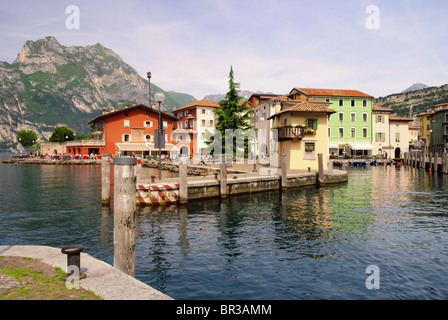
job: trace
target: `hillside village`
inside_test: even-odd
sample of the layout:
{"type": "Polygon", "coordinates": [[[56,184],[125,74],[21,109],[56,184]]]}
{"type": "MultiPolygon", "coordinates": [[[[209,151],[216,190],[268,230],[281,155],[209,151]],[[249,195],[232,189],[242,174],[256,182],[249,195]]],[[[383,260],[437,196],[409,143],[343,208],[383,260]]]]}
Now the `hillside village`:
{"type": "MultiPolygon", "coordinates": [[[[370,159],[374,158],[393,159],[401,159],[404,153],[414,149],[446,150],[448,133],[448,103],[434,106],[431,110],[418,116],[421,125],[417,127],[412,125],[414,119],[396,115],[391,109],[375,105],[373,95],[355,90],[293,88],[284,95],[255,93],[247,99],[243,99],[252,110],[250,123],[257,129],[253,137],[255,147],[250,152],[250,157],[273,159],[281,154],[285,154],[288,167],[292,169],[317,168],[317,154],[323,154],[325,164],[330,159],[357,158],[370,159]]],[[[143,104],[127,105],[123,108],[104,109],[102,114],[89,122],[92,128],[92,139],[59,143],[41,143],[41,151],[43,155],[56,153],[73,156],[81,155],[96,156],[107,153],[116,156],[134,156],[146,158],[156,158],[159,150],[156,145],[156,136],[159,123],[159,112],[155,103],[150,107],[143,104]]],[[[199,163],[209,156],[205,143],[216,126],[216,109],[222,107],[218,103],[203,99],[185,105],[173,111],[174,116],[162,111],[161,116],[165,143],[162,150],[162,158],[171,159],[181,156],[187,156],[194,162],[199,163]]]]}

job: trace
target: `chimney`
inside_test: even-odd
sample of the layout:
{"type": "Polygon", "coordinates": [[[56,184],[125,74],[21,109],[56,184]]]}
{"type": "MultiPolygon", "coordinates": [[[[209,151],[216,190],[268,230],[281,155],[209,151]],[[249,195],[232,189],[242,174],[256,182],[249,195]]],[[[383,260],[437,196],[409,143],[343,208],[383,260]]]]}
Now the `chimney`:
{"type": "Polygon", "coordinates": [[[104,107],[102,110],[102,114],[107,114],[108,112],[104,107]]]}
{"type": "Polygon", "coordinates": [[[117,107],[116,106],[115,111],[118,111],[120,109],[117,107]]]}

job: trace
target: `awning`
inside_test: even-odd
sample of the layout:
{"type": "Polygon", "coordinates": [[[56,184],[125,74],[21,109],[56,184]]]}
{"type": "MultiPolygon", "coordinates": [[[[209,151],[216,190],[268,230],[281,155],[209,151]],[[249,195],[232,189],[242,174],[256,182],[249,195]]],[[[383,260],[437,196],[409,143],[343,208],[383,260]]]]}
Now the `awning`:
{"type": "MultiPolygon", "coordinates": [[[[140,152],[143,151],[158,151],[159,149],[154,147],[154,144],[150,143],[116,143],[116,145],[120,151],[140,152]]],[[[165,143],[165,148],[162,148],[161,151],[178,151],[177,147],[170,143],[165,143]]]]}
{"type": "Polygon", "coordinates": [[[150,149],[148,145],[144,143],[116,143],[116,145],[120,151],[129,151],[133,152],[140,151],[149,151],[150,149]]]}
{"type": "Polygon", "coordinates": [[[352,150],[373,150],[374,148],[374,147],[371,143],[365,142],[354,142],[352,150]]]}

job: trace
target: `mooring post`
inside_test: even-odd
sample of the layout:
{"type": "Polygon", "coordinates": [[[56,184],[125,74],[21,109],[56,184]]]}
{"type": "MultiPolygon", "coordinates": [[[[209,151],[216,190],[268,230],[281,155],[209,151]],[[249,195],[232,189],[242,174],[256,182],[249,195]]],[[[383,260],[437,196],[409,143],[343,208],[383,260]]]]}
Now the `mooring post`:
{"type": "Polygon", "coordinates": [[[286,154],[281,154],[281,190],[283,191],[287,190],[287,171],[286,158],[286,154]]]}
{"type": "Polygon", "coordinates": [[[137,163],[135,167],[135,176],[137,181],[139,180],[141,176],[142,160],[140,157],[137,157],[137,163]]]}
{"type": "Polygon", "coordinates": [[[221,156],[220,173],[221,171],[220,180],[220,190],[221,198],[227,198],[227,177],[226,160],[226,156],[224,155],[221,156]]]}
{"type": "Polygon", "coordinates": [[[111,165],[111,161],[109,155],[110,154],[102,154],[101,162],[102,168],[101,166],[102,182],[102,205],[106,205],[105,206],[110,204],[110,176],[111,172],[110,169],[111,165]]]}
{"type": "Polygon", "coordinates": [[[422,152],[422,157],[423,165],[422,167],[425,171],[426,167],[426,153],[424,152],[422,152]]]}
{"type": "Polygon", "coordinates": [[[432,153],[430,152],[428,153],[429,161],[429,170],[432,170],[432,153]]]}
{"type": "Polygon", "coordinates": [[[114,267],[128,275],[135,276],[135,230],[136,198],[136,187],[135,166],[137,163],[137,158],[123,157],[121,158],[114,158],[114,267]]]}
{"type": "Polygon", "coordinates": [[[87,275],[86,274],[81,272],[81,268],[80,263],[81,260],[80,255],[84,248],[82,245],[75,244],[73,245],[69,245],[62,248],[61,251],[62,253],[67,255],[67,274],[63,276],[63,280],[68,280],[66,279],[76,271],[70,272],[71,268],[75,268],[78,271],[79,279],[83,279],[87,277],[87,275]]]}
{"type": "Polygon", "coordinates": [[[334,164],[334,160],[330,160],[328,166],[328,170],[330,174],[333,174],[334,164]]]}
{"type": "Polygon", "coordinates": [[[318,156],[318,181],[319,185],[323,185],[324,183],[324,179],[323,162],[323,154],[319,153],[318,156]]]}
{"type": "Polygon", "coordinates": [[[188,195],[187,174],[187,166],[185,162],[184,161],[180,161],[179,166],[179,196],[180,204],[186,204],[188,201],[188,195]]]}
{"type": "Polygon", "coordinates": [[[435,152],[434,155],[434,172],[437,172],[438,170],[438,152],[435,152]]]}

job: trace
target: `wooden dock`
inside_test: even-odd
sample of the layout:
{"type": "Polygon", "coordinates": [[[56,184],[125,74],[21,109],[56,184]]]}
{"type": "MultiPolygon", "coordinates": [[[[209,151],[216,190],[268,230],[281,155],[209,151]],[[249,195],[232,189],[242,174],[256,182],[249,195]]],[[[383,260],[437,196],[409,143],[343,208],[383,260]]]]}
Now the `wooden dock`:
{"type": "Polygon", "coordinates": [[[404,154],[404,164],[412,167],[419,168],[433,172],[440,172],[448,175],[448,153],[444,153],[440,154],[436,153],[430,153],[427,156],[425,152],[417,151],[413,151],[404,154]]]}

